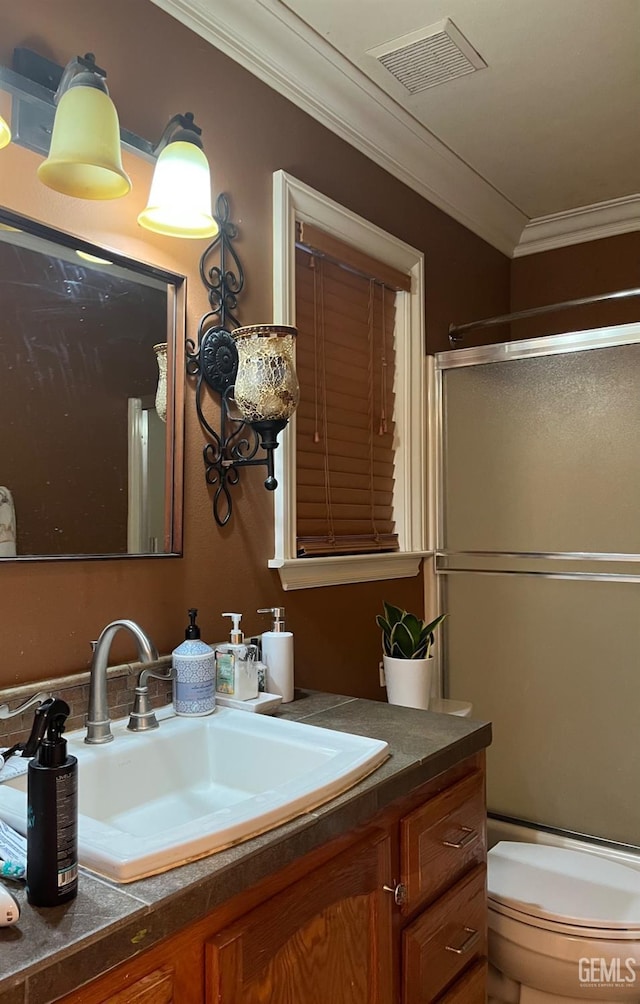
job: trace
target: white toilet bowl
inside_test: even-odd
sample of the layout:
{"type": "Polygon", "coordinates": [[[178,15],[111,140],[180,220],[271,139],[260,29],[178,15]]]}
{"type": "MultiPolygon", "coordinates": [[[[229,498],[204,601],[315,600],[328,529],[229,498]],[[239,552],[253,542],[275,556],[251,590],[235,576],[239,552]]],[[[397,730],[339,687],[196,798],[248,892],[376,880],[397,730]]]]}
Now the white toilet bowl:
{"type": "Polygon", "coordinates": [[[489,952],[490,964],[489,1001],[498,1004],[613,1004],[617,1002],[640,1004],[640,872],[620,864],[582,852],[536,844],[499,842],[488,854],[489,952]]]}

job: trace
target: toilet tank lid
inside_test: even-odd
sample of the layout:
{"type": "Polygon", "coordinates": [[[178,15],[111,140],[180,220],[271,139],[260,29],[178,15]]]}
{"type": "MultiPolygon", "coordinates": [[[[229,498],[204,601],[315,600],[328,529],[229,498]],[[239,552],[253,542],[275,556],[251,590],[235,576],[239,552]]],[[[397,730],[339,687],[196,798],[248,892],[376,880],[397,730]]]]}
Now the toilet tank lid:
{"type": "Polygon", "coordinates": [[[640,930],[640,871],[590,853],[543,845],[504,841],[497,844],[488,854],[488,893],[491,900],[533,917],[546,918],[557,922],[599,929],[640,930]]]}

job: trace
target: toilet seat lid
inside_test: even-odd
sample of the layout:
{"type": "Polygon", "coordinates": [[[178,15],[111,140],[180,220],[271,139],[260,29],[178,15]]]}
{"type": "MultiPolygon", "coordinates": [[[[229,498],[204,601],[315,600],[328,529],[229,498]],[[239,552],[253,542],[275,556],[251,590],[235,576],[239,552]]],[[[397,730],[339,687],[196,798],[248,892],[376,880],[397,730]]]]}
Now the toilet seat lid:
{"type": "Polygon", "coordinates": [[[593,854],[550,846],[505,841],[497,844],[488,854],[488,899],[528,916],[577,926],[607,930],[640,930],[640,871],[593,854]]]}

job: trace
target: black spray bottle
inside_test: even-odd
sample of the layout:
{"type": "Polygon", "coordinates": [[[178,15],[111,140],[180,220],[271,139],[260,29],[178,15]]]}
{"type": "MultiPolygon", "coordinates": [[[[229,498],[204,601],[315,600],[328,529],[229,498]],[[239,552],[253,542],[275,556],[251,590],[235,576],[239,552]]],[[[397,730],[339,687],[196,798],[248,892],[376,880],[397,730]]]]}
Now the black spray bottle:
{"type": "Polygon", "coordinates": [[[32,905],[40,907],[53,907],[69,901],[77,895],[78,881],[77,840],[77,759],[67,754],[67,744],[62,735],[70,708],[63,700],[50,698],[37,708],[34,730],[38,744],[36,752],[28,767],[27,874],[27,899],[32,905]]]}

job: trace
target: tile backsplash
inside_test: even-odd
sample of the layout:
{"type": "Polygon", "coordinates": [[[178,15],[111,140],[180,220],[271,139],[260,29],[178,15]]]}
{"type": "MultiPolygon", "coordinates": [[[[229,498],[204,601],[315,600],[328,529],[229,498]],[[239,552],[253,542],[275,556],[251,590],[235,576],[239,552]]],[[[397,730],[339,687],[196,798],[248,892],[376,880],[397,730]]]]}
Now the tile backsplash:
{"type": "MultiPolygon", "coordinates": [[[[84,727],[88,705],[90,672],[86,672],[75,675],[41,681],[0,690],[0,705],[8,705],[11,711],[23,704],[32,696],[40,692],[61,698],[69,704],[71,710],[67,723],[67,732],[84,727]]],[[[126,717],[132,709],[135,689],[140,671],[143,667],[139,662],[110,667],[107,672],[107,694],[109,713],[112,720],[126,717]]],[[[19,715],[6,719],[0,719],[0,750],[28,738],[33,721],[35,705],[19,715]]],[[[149,678],[149,693],[153,708],[164,706],[172,701],[172,682],[149,678]]],[[[171,664],[171,656],[164,656],[151,665],[165,672],[171,664]]]]}

